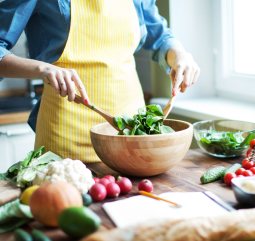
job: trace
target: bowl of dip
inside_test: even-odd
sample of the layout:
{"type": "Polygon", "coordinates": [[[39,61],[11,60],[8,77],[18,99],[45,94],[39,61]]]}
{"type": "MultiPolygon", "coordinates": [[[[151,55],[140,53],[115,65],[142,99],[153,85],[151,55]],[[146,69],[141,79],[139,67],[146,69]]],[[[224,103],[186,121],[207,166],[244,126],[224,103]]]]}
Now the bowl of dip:
{"type": "Polygon", "coordinates": [[[244,206],[247,207],[255,207],[255,176],[251,176],[249,177],[237,178],[233,178],[231,181],[233,191],[234,189],[235,196],[238,202],[244,206]]]}

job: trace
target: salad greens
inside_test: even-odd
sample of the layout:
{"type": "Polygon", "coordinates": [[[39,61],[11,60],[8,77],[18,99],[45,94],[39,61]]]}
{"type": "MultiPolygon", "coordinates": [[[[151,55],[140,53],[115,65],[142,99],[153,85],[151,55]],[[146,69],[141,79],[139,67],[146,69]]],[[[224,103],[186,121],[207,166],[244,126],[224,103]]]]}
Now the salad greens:
{"type": "Polygon", "coordinates": [[[6,173],[4,173],[0,174],[0,180],[3,179],[13,183],[14,184],[21,188],[25,188],[35,177],[37,172],[43,169],[49,162],[56,161],[61,161],[62,159],[61,157],[49,151],[44,154],[45,150],[45,146],[41,146],[41,147],[34,151],[29,152],[24,160],[16,163],[9,168],[6,173]]]}
{"type": "Polygon", "coordinates": [[[251,132],[250,132],[245,139],[242,135],[242,132],[232,133],[230,132],[216,131],[212,129],[205,131],[201,131],[197,139],[198,143],[207,151],[211,153],[229,156],[230,155],[238,155],[242,154],[243,151],[248,148],[250,141],[255,138],[255,133],[251,132]]]}
{"type": "Polygon", "coordinates": [[[119,132],[118,135],[142,135],[159,134],[163,134],[175,132],[171,127],[163,125],[163,112],[160,106],[158,105],[149,105],[141,109],[140,107],[138,110],[138,114],[134,115],[132,119],[128,114],[122,114],[122,117],[118,116],[115,116],[113,120],[115,126],[119,128],[122,132],[119,132]],[[128,129],[124,129],[128,126],[132,128],[133,128],[132,131],[128,129]]]}

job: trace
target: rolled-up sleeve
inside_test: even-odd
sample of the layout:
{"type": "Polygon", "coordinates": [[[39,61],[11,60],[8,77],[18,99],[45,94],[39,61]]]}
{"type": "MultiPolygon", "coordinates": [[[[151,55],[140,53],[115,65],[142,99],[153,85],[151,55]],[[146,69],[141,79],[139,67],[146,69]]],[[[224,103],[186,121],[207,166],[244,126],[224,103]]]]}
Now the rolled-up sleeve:
{"type": "Polygon", "coordinates": [[[159,64],[162,69],[164,69],[167,74],[170,74],[171,69],[166,60],[166,54],[169,49],[174,46],[178,46],[183,47],[179,41],[174,37],[172,32],[167,26],[167,21],[163,17],[159,15],[157,6],[155,4],[155,0],[146,0],[142,2],[142,6],[144,18],[145,23],[148,34],[143,48],[153,51],[152,59],[159,64]]]}
{"type": "MultiPolygon", "coordinates": [[[[28,21],[32,14],[36,6],[37,0],[0,0],[0,63],[4,56],[11,54],[10,50],[16,43],[26,26],[28,21]]],[[[3,79],[0,75],[0,81],[3,79]]]]}

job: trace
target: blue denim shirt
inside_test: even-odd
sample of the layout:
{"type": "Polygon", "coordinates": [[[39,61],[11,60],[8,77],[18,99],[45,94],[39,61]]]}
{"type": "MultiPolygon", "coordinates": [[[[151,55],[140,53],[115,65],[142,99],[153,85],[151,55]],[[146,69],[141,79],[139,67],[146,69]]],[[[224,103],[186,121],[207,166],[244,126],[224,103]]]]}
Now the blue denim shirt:
{"type": "MultiPolygon", "coordinates": [[[[11,53],[9,50],[15,45],[24,29],[27,37],[29,54],[29,58],[49,63],[53,63],[59,59],[64,49],[68,37],[71,19],[70,0],[0,0],[0,61],[6,55],[11,53]]],[[[159,15],[158,10],[155,4],[155,0],[133,0],[134,5],[138,16],[140,28],[140,43],[136,50],[137,51],[142,47],[148,50],[152,50],[152,60],[156,61],[169,75],[170,69],[165,58],[166,52],[173,46],[181,46],[178,40],[175,39],[171,31],[167,26],[167,21],[159,15]]],[[[40,103],[40,100],[31,113],[29,123],[34,130],[40,103]]]]}

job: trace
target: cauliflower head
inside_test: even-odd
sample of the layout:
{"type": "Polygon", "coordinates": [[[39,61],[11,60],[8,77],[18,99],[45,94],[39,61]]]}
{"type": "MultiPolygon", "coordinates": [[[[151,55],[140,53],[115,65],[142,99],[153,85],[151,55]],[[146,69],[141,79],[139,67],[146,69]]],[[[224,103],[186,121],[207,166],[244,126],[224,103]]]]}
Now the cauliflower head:
{"type": "Polygon", "coordinates": [[[51,162],[43,169],[39,172],[37,172],[36,176],[33,181],[33,185],[40,185],[44,183],[49,182],[59,181],[59,180],[68,182],[76,186],[79,191],[84,194],[88,192],[88,191],[95,182],[92,177],[92,174],[90,170],[79,160],[73,160],[68,158],[61,161],[57,161],[51,162]]]}

